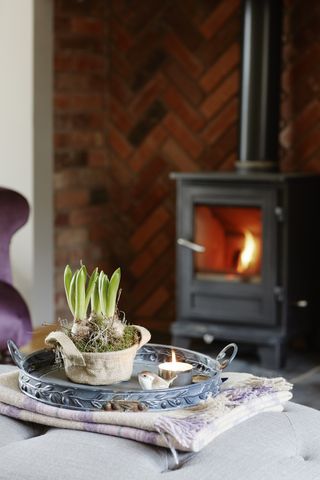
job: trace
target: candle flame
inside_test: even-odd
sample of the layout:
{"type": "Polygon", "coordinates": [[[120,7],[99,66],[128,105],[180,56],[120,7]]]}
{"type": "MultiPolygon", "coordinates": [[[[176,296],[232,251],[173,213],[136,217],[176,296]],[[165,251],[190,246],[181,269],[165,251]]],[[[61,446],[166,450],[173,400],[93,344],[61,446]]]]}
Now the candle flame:
{"type": "Polygon", "coordinates": [[[176,355],[174,350],[172,350],[172,363],[176,363],[176,355]]]}

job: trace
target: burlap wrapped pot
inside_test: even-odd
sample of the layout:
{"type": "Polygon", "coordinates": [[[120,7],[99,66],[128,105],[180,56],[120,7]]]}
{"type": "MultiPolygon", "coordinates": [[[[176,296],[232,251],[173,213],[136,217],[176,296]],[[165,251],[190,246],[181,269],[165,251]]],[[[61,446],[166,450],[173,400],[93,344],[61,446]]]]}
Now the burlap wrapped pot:
{"type": "Polygon", "coordinates": [[[139,326],[134,326],[140,334],[140,342],[127,349],[112,352],[94,353],[90,353],[80,352],[72,341],[67,335],[60,331],[51,332],[44,341],[49,345],[60,345],[64,363],[65,373],[72,382],[93,385],[107,385],[129,380],[132,374],[133,367],[133,363],[137,350],[150,340],[151,336],[149,331],[143,327],[139,326]]]}

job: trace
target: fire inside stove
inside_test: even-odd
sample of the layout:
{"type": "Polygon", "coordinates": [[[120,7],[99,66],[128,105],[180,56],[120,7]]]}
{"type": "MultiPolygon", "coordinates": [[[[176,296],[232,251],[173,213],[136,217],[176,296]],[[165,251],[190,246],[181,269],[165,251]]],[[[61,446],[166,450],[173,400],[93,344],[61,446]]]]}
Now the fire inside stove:
{"type": "Polygon", "coordinates": [[[202,247],[203,252],[194,252],[194,270],[197,278],[209,280],[240,281],[254,283],[259,283],[261,279],[262,247],[262,228],[261,209],[257,207],[238,207],[203,205],[195,205],[194,226],[194,242],[202,247]]]}

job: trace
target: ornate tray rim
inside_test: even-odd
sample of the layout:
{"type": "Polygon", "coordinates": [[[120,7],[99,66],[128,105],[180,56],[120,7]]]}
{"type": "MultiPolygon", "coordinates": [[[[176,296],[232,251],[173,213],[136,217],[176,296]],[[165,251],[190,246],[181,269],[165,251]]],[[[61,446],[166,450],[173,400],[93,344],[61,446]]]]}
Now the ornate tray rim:
{"type": "Polygon", "coordinates": [[[9,340],[8,347],[13,360],[19,368],[19,386],[21,391],[29,397],[52,406],[75,410],[90,411],[104,410],[107,404],[118,402],[134,403],[142,410],[148,409],[149,411],[170,410],[194,406],[219,392],[221,381],[221,372],[233,359],[237,352],[237,344],[228,344],[215,359],[205,354],[176,346],[148,343],[139,350],[135,358],[135,364],[143,361],[143,356],[147,357],[149,354],[148,364],[159,365],[159,357],[163,356],[162,361],[168,358],[168,351],[175,350],[178,360],[183,359],[194,366],[194,372],[200,374],[206,373],[210,378],[201,382],[188,385],[183,387],[179,386],[156,390],[116,390],[107,386],[93,386],[75,383],[68,379],[68,385],[63,381],[44,380],[40,373],[42,368],[55,364],[53,351],[49,349],[38,350],[28,355],[23,355],[13,341],[9,340]],[[232,347],[234,353],[226,360],[226,351],[232,347]],[[38,371],[38,376],[34,373],[38,371]]]}

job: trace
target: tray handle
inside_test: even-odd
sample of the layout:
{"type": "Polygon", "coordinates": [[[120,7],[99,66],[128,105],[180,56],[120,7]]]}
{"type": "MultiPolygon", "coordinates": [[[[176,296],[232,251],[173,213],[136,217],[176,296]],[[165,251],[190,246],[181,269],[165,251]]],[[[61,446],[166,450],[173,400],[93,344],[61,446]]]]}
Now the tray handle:
{"type": "Polygon", "coordinates": [[[23,369],[23,364],[25,356],[22,353],[19,349],[18,347],[13,340],[9,339],[7,342],[7,347],[12,359],[17,366],[21,369],[23,369]]]}
{"type": "Polygon", "coordinates": [[[224,370],[233,360],[237,354],[238,350],[238,346],[234,343],[230,343],[222,349],[219,353],[216,358],[216,360],[219,366],[220,370],[224,370]],[[232,348],[232,352],[230,356],[227,356],[227,351],[232,348]]]}

